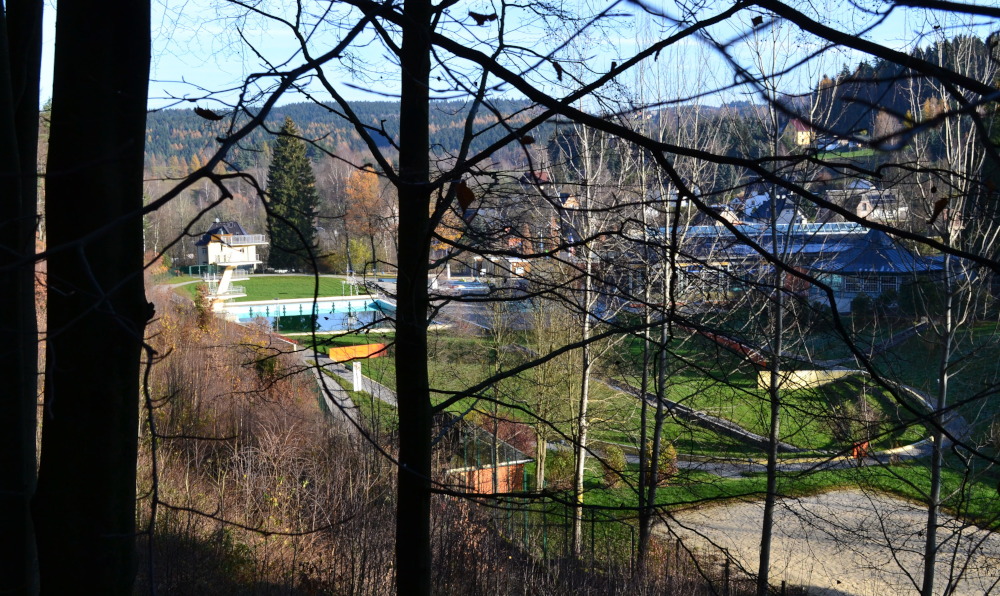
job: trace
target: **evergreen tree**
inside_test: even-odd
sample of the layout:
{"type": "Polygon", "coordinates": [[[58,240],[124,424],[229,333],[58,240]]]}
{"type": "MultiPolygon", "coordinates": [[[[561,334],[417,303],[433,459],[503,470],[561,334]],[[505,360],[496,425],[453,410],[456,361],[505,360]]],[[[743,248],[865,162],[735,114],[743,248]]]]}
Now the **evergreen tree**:
{"type": "Polygon", "coordinates": [[[267,198],[268,214],[267,225],[270,238],[270,250],[268,264],[271,268],[288,269],[304,269],[310,267],[310,253],[315,246],[315,234],[314,221],[318,204],[318,195],[315,184],[315,179],[307,153],[307,146],[299,137],[299,132],[291,118],[286,117],[275,146],[272,160],[268,172],[267,198]]]}

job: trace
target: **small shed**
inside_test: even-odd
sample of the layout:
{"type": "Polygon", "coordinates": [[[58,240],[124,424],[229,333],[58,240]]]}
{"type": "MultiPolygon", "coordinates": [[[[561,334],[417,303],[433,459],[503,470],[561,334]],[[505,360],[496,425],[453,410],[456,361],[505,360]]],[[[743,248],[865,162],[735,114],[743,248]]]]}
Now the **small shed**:
{"type": "Polygon", "coordinates": [[[445,414],[435,418],[435,434],[438,438],[436,447],[443,463],[445,484],[477,494],[485,494],[519,492],[526,489],[526,478],[525,465],[535,460],[490,432],[457,416],[445,414]],[[493,485],[494,473],[496,477],[496,491],[493,485]]]}

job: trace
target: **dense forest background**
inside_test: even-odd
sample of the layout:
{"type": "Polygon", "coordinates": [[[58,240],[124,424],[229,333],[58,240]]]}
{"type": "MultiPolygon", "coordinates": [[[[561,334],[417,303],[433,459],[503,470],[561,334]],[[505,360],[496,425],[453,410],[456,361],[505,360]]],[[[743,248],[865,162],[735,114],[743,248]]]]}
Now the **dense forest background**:
{"type": "MultiPolygon", "coordinates": [[[[152,176],[178,176],[201,166],[214,151],[219,137],[224,136],[229,128],[245,121],[249,115],[242,114],[214,122],[205,119],[188,107],[152,111],[147,121],[146,168],[152,176]]],[[[310,157],[315,160],[322,159],[322,151],[347,155],[365,153],[368,149],[355,129],[339,112],[325,106],[305,102],[282,105],[269,112],[263,128],[258,128],[231,155],[230,163],[234,169],[247,170],[266,162],[274,136],[285,117],[290,117],[300,129],[303,138],[310,140],[310,157]]],[[[445,157],[457,152],[464,134],[465,119],[469,105],[459,101],[436,102],[430,113],[432,143],[439,156],[445,157]]],[[[391,100],[353,103],[356,114],[368,127],[379,147],[386,149],[394,146],[398,139],[399,104],[391,100]]],[[[476,141],[472,147],[473,151],[481,150],[498,141],[509,130],[498,125],[495,117],[485,114],[476,119],[474,126],[476,141]]],[[[519,124],[527,121],[538,112],[524,100],[499,100],[495,106],[509,123],[519,124]]],[[[550,125],[542,129],[551,134],[550,125]]]]}

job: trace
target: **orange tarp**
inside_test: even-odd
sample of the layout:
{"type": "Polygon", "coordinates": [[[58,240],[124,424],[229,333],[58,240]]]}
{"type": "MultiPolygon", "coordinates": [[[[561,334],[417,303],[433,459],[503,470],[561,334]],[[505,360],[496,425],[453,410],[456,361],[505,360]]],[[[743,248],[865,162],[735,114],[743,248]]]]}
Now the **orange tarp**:
{"type": "Polygon", "coordinates": [[[331,347],[329,350],[329,357],[336,362],[344,362],[352,360],[383,356],[385,355],[386,345],[381,343],[339,347],[331,347]]]}

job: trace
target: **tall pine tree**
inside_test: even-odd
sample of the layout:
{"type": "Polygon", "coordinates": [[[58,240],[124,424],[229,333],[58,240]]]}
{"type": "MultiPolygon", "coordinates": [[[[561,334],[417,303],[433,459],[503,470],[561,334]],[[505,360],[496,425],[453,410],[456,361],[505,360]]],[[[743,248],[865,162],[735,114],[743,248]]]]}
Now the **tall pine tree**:
{"type": "Polygon", "coordinates": [[[314,221],[318,203],[318,195],[315,184],[315,178],[306,151],[306,145],[299,137],[299,131],[290,117],[286,117],[275,146],[273,157],[268,172],[267,198],[268,214],[267,222],[270,239],[269,267],[279,269],[306,269],[311,267],[310,254],[316,245],[314,221]]]}

